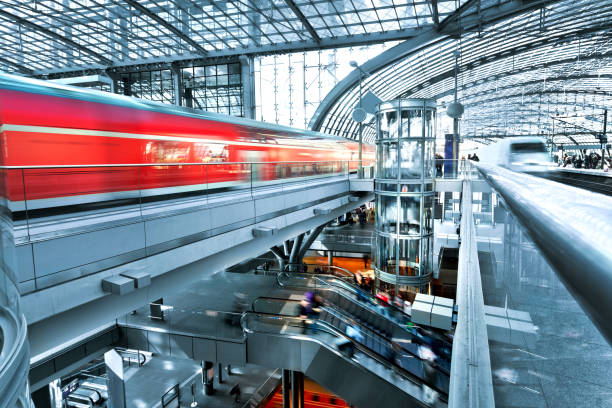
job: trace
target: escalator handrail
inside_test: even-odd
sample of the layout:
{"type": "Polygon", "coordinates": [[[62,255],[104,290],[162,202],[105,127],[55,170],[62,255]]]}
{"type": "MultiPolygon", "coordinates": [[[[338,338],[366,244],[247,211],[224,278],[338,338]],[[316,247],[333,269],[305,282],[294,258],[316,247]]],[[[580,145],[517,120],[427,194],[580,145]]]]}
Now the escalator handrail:
{"type": "MultiPolygon", "coordinates": [[[[415,384],[420,386],[425,381],[417,376],[409,372],[403,368],[391,363],[366,347],[362,345],[338,330],[327,322],[321,320],[317,320],[316,330],[328,333],[335,337],[340,337],[351,342],[355,348],[371,359],[382,365],[389,370],[391,370],[396,374],[415,384]]],[[[259,318],[265,318],[297,322],[302,322],[310,319],[305,319],[298,317],[284,316],[270,313],[250,312],[243,312],[240,322],[243,330],[246,334],[251,333],[255,334],[257,331],[249,327],[246,321],[250,315],[259,318]]],[[[345,358],[337,349],[315,337],[304,334],[294,334],[275,332],[273,333],[265,332],[263,334],[287,337],[294,339],[303,339],[314,342],[345,358]]],[[[446,399],[449,393],[439,389],[433,384],[426,385],[439,393],[446,399]]],[[[397,385],[391,382],[391,384],[397,387],[397,385]]]]}
{"type": "MultiPolygon", "coordinates": [[[[295,275],[297,277],[311,278],[323,283],[325,288],[330,289],[335,291],[339,286],[335,284],[339,281],[329,282],[320,277],[332,278],[336,278],[332,275],[316,275],[282,272],[277,275],[277,281],[280,286],[297,286],[309,288],[311,286],[305,285],[293,285],[281,283],[281,274],[289,276],[295,275]]],[[[341,281],[340,284],[349,286],[349,290],[358,291],[366,295],[368,300],[374,305],[378,303],[373,302],[372,295],[362,291],[349,282],[341,281]]],[[[367,309],[386,319],[394,325],[410,334],[410,333],[403,325],[392,319],[390,319],[376,311],[377,310],[367,309]]],[[[408,321],[412,323],[411,317],[393,305],[388,306],[393,308],[407,318],[408,321]]],[[[451,344],[449,340],[436,333],[435,338],[446,343],[451,344]]],[[[363,307],[362,303],[355,299],[349,297],[345,297],[349,300],[363,307]]],[[[340,296],[342,294],[336,291],[340,296]]],[[[344,287],[339,289],[345,289],[344,287]]]]}
{"type": "MultiPolygon", "coordinates": [[[[322,305],[338,319],[344,320],[344,323],[348,325],[357,326],[362,333],[368,333],[369,336],[378,340],[376,341],[388,342],[392,344],[398,344],[391,339],[389,339],[373,330],[349,316],[337,311],[338,307],[333,307],[329,305],[322,305]]],[[[255,308],[255,303],[259,300],[269,299],[275,301],[289,303],[299,303],[300,300],[277,298],[268,296],[262,296],[253,300],[252,307],[252,311],[255,313],[261,313],[268,314],[265,312],[258,312],[255,308]]],[[[438,364],[432,364],[427,362],[426,364],[428,364],[433,367],[442,374],[448,377],[450,376],[450,372],[438,364]]],[[[423,362],[423,359],[418,355],[400,346],[402,350],[409,354],[402,354],[402,356],[409,357],[414,357],[423,362]]],[[[278,316],[291,317],[297,317],[299,316],[283,315],[278,316]]],[[[376,353],[373,349],[372,352],[376,353]]]]}
{"type": "MultiPolygon", "coordinates": [[[[327,285],[332,286],[340,286],[345,285],[349,288],[341,288],[350,291],[356,294],[359,293],[369,300],[373,305],[377,305],[378,303],[372,294],[363,290],[352,283],[345,280],[336,280],[331,282],[326,279],[338,279],[338,277],[334,275],[324,274],[307,274],[295,273],[281,272],[277,278],[279,285],[284,286],[284,285],[280,280],[280,275],[284,274],[288,276],[294,275],[297,277],[309,277],[321,281],[327,285]]],[[[411,320],[411,316],[398,307],[391,303],[387,303],[387,307],[394,311],[401,316],[402,316],[409,321],[411,320]]]]}

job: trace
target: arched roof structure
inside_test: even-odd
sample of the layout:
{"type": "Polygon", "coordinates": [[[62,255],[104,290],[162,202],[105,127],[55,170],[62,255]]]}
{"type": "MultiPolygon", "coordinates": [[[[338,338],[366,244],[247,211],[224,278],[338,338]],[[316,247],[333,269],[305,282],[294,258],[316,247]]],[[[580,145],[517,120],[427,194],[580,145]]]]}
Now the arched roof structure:
{"type": "MultiPolygon", "coordinates": [[[[554,136],[554,144],[598,144],[596,136],[601,130],[605,110],[612,108],[612,3],[605,1],[583,0],[567,0],[535,5],[539,6],[522,12],[517,8],[511,12],[515,15],[502,20],[497,20],[504,12],[501,8],[512,3],[498,5],[499,12],[489,18],[474,19],[478,11],[463,14],[454,22],[465,29],[459,37],[430,32],[405,42],[361,66],[368,76],[362,79],[364,91],[371,91],[383,100],[412,97],[437,99],[441,111],[453,99],[454,89],[455,59],[458,51],[458,95],[466,110],[461,122],[461,136],[467,138],[486,139],[519,135],[535,135],[554,136]]],[[[358,103],[360,72],[356,70],[339,84],[320,106],[311,123],[313,129],[353,138],[357,135],[358,124],[351,120],[351,111],[358,103]]],[[[372,141],[375,133],[373,120],[364,127],[365,141],[372,141]]],[[[535,4],[522,3],[524,7],[535,4]]]]}

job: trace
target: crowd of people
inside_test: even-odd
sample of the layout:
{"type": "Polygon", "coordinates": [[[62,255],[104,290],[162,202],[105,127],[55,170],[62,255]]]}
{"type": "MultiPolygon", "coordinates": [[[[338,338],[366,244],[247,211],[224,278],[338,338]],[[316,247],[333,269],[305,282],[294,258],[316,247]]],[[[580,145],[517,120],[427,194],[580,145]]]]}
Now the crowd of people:
{"type": "Polygon", "coordinates": [[[589,153],[588,154],[587,149],[583,149],[577,153],[573,152],[563,154],[563,156],[560,160],[558,156],[555,156],[558,166],[589,169],[601,169],[603,160],[603,169],[607,171],[608,169],[612,167],[612,157],[602,157],[598,152],[594,150],[589,153]]]}

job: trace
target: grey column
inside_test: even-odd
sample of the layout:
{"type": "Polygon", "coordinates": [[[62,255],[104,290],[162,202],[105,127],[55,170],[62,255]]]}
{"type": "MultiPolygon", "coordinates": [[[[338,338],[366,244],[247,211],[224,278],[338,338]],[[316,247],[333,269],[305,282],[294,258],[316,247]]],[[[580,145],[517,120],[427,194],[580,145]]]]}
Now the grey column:
{"type": "Polygon", "coordinates": [[[331,250],[327,252],[328,258],[328,265],[331,266],[333,265],[333,250],[332,252],[331,250]]]}
{"type": "Polygon", "coordinates": [[[291,371],[292,394],[291,392],[292,398],[292,408],[304,408],[304,377],[303,373],[296,371],[291,371]]]}
{"type": "Polygon", "coordinates": [[[181,88],[182,86],[181,71],[179,66],[176,62],[171,64],[171,70],[173,77],[174,104],[178,106],[182,106],[182,92],[181,88]]]}
{"type": "Polygon", "coordinates": [[[254,61],[253,57],[243,55],[240,56],[241,72],[242,91],[243,117],[251,119],[255,119],[256,113],[255,85],[254,76],[254,61]]]}

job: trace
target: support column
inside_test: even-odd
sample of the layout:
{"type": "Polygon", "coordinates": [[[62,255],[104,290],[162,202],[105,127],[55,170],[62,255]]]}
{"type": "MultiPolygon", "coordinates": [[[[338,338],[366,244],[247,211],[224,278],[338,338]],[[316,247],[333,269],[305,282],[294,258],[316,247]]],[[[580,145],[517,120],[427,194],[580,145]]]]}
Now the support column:
{"type": "Polygon", "coordinates": [[[173,81],[174,100],[174,104],[178,106],[182,106],[182,86],[181,71],[178,63],[175,62],[171,64],[171,69],[173,81]]]}
{"type": "Polygon", "coordinates": [[[304,377],[303,373],[296,371],[292,371],[291,375],[292,393],[291,391],[292,399],[292,408],[304,408],[304,377]]]}
{"type": "Polygon", "coordinates": [[[324,228],[326,224],[324,224],[312,230],[311,231],[300,249],[298,256],[298,262],[301,263],[306,253],[309,249],[320,233],[324,228]]]}
{"type": "Polygon", "coordinates": [[[206,395],[212,395],[214,392],[214,387],[213,383],[214,377],[214,369],[213,371],[214,363],[207,361],[201,363],[203,368],[202,373],[203,381],[206,395]]]}
{"type": "Polygon", "coordinates": [[[256,111],[255,86],[254,75],[254,60],[252,56],[241,55],[239,59],[241,66],[242,99],[243,107],[243,117],[251,119],[255,119],[256,111]]]}
{"type": "Polygon", "coordinates": [[[131,96],[132,95],[131,88],[131,79],[128,77],[126,77],[122,79],[123,85],[123,95],[127,96],[131,96]]]}
{"type": "Polygon", "coordinates": [[[289,259],[290,268],[292,272],[298,271],[297,270],[296,265],[297,261],[296,259],[300,249],[303,237],[303,234],[299,234],[293,241],[293,242],[289,259]]]}
{"type": "Polygon", "coordinates": [[[328,264],[329,266],[333,266],[333,250],[332,252],[331,250],[327,252],[328,258],[328,264]]]}
{"type": "Polygon", "coordinates": [[[286,260],[283,250],[282,250],[277,247],[273,247],[270,249],[272,252],[276,257],[279,263],[279,271],[283,271],[285,266],[286,260]]]}
{"type": "Polygon", "coordinates": [[[291,401],[290,397],[291,393],[291,370],[282,369],[282,392],[283,408],[291,408],[291,401]]]}

